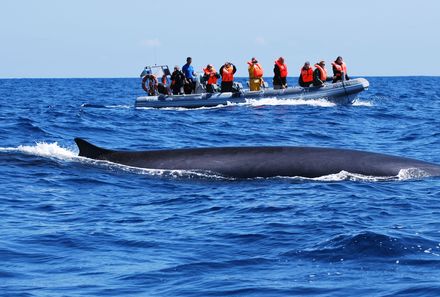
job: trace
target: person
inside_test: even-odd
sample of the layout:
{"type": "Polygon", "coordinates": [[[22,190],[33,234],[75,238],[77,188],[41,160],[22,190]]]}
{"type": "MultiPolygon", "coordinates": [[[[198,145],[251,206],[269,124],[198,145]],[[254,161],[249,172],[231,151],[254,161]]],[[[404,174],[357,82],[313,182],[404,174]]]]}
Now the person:
{"type": "Polygon", "coordinates": [[[168,85],[168,78],[166,74],[163,74],[161,81],[161,82],[158,83],[157,88],[159,94],[168,95],[171,93],[169,88],[168,85]]]}
{"type": "Polygon", "coordinates": [[[287,65],[283,62],[285,62],[283,57],[281,57],[276,61],[275,60],[274,71],[273,85],[274,89],[283,89],[287,88],[287,81],[286,79],[288,74],[287,65]]]}
{"type": "Polygon", "coordinates": [[[254,56],[251,60],[251,61],[247,62],[249,66],[248,68],[249,76],[249,83],[250,91],[259,91],[263,83],[263,69],[254,56]]]}
{"type": "Polygon", "coordinates": [[[316,68],[313,73],[313,85],[316,86],[323,86],[325,81],[327,80],[327,73],[325,67],[325,62],[323,61],[318,62],[320,63],[315,64],[315,68],[316,68]]]}
{"type": "Polygon", "coordinates": [[[226,62],[220,69],[219,71],[222,79],[221,86],[221,92],[233,92],[233,88],[234,74],[235,74],[237,69],[236,68],[232,63],[228,62],[226,62]]]}
{"type": "Polygon", "coordinates": [[[184,85],[185,79],[185,77],[182,71],[181,72],[179,66],[175,65],[174,70],[171,76],[171,87],[173,95],[179,95],[183,94],[183,91],[182,90],[184,85]]]}
{"type": "Polygon", "coordinates": [[[187,61],[185,65],[182,67],[182,71],[185,76],[186,80],[185,85],[187,85],[185,89],[185,93],[188,94],[192,93],[195,89],[195,82],[194,77],[195,75],[193,67],[191,64],[192,63],[192,59],[191,57],[187,57],[186,61],[187,61]]]}
{"type": "Polygon", "coordinates": [[[346,65],[341,56],[338,56],[334,62],[332,62],[333,74],[333,83],[337,82],[338,81],[342,81],[342,71],[345,75],[345,80],[349,80],[349,78],[347,74],[347,69],[346,65]]]}
{"type": "Polygon", "coordinates": [[[298,82],[301,87],[310,87],[313,83],[313,69],[310,65],[310,62],[306,61],[300,72],[300,74],[298,82]]]}
{"type": "Polygon", "coordinates": [[[206,68],[203,69],[204,73],[204,79],[206,82],[206,91],[209,93],[213,93],[215,92],[214,85],[216,85],[218,80],[219,77],[220,79],[220,76],[211,64],[208,64],[206,68]]]}

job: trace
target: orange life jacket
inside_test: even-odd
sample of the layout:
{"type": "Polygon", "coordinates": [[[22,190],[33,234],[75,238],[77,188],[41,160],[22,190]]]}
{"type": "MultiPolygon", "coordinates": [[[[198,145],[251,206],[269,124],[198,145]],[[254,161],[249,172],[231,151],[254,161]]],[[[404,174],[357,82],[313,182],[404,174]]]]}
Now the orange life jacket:
{"type": "Polygon", "coordinates": [[[259,63],[255,63],[255,64],[251,62],[248,62],[249,66],[250,74],[249,72],[250,76],[251,79],[255,78],[259,78],[263,77],[263,69],[259,63]]]}
{"type": "Polygon", "coordinates": [[[320,64],[315,64],[315,67],[320,70],[320,80],[324,82],[325,82],[327,78],[327,74],[326,70],[319,65],[320,64]]]}
{"type": "Polygon", "coordinates": [[[229,82],[233,81],[234,77],[233,76],[233,66],[228,66],[230,67],[225,66],[223,67],[222,76],[222,81],[225,82],[229,82]]]}
{"type": "Polygon", "coordinates": [[[334,68],[335,68],[337,72],[335,72],[335,76],[339,77],[341,76],[341,72],[345,72],[343,73],[347,74],[347,68],[345,63],[343,61],[341,65],[340,65],[335,62],[333,62],[331,63],[334,68]]]}
{"type": "Polygon", "coordinates": [[[280,77],[283,78],[287,77],[288,73],[287,69],[287,65],[284,63],[285,64],[281,64],[278,60],[274,62],[276,63],[274,64],[278,65],[278,66],[280,70],[280,77]]]}
{"type": "Polygon", "coordinates": [[[305,69],[304,66],[301,70],[300,74],[302,78],[302,81],[306,83],[314,81],[313,80],[313,70],[311,66],[309,69],[305,69]]]}
{"type": "Polygon", "coordinates": [[[213,68],[210,69],[204,68],[204,73],[209,76],[207,83],[208,84],[217,84],[217,81],[218,79],[216,75],[216,70],[213,68]]]}

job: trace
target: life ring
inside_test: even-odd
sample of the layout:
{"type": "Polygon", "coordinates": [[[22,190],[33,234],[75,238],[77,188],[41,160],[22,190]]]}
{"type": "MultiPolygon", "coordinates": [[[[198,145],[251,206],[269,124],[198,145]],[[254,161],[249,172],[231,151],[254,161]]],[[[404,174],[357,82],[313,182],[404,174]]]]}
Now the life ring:
{"type": "Polygon", "coordinates": [[[142,87],[145,92],[150,96],[152,96],[156,95],[157,88],[158,82],[157,78],[152,74],[146,74],[142,79],[142,87]]]}

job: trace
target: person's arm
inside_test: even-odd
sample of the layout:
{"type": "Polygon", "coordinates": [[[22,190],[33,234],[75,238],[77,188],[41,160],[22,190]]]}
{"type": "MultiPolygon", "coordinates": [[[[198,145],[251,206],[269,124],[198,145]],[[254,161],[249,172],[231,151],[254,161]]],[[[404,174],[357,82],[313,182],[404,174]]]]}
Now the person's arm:
{"type": "Polygon", "coordinates": [[[234,64],[232,64],[233,68],[233,74],[235,74],[237,70],[234,64]]]}
{"type": "Polygon", "coordinates": [[[319,69],[315,69],[313,75],[314,80],[315,84],[320,84],[322,85],[323,83],[320,78],[320,73],[319,69]]]}
{"type": "Polygon", "coordinates": [[[224,67],[224,65],[222,66],[221,67],[219,71],[220,77],[222,75],[224,67]]]}
{"type": "Polygon", "coordinates": [[[274,80],[279,81],[281,83],[280,69],[279,69],[278,65],[275,64],[274,69],[274,80]]]}

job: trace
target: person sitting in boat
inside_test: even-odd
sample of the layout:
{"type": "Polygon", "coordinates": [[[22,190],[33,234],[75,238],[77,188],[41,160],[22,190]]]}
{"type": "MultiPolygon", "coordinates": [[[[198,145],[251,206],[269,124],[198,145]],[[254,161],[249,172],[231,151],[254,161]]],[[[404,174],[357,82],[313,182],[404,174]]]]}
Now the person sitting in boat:
{"type": "Polygon", "coordinates": [[[195,89],[195,80],[194,78],[195,74],[193,66],[191,66],[192,60],[192,58],[191,57],[187,57],[186,61],[187,61],[185,65],[182,67],[182,71],[185,76],[186,80],[185,85],[185,94],[189,94],[193,92],[195,89]]]}
{"type": "Polygon", "coordinates": [[[283,57],[280,57],[276,62],[275,60],[274,71],[273,85],[274,89],[283,89],[287,88],[287,77],[288,73],[287,66],[284,62],[285,62],[283,57]]]}
{"type": "Polygon", "coordinates": [[[214,93],[215,91],[214,85],[216,85],[218,80],[219,77],[220,79],[220,76],[211,64],[208,64],[206,68],[202,69],[204,70],[204,79],[206,82],[206,91],[209,93],[214,93]]]}
{"type": "Polygon", "coordinates": [[[249,83],[250,91],[259,91],[264,82],[263,79],[263,69],[254,56],[251,60],[251,61],[247,62],[249,66],[248,68],[249,76],[249,83]]]}
{"type": "Polygon", "coordinates": [[[185,76],[182,71],[181,72],[179,66],[175,65],[174,70],[171,76],[171,87],[173,95],[179,95],[183,94],[183,88],[185,80],[185,76]]]}
{"type": "Polygon", "coordinates": [[[146,74],[142,79],[142,84],[141,84],[144,91],[147,92],[148,96],[155,96],[157,91],[158,83],[158,81],[155,75],[151,74],[146,74]]]}
{"type": "Polygon", "coordinates": [[[315,68],[316,68],[313,73],[313,85],[315,86],[319,86],[319,87],[323,86],[325,82],[327,79],[327,73],[325,67],[325,62],[323,61],[318,62],[320,63],[315,64],[315,68]]]}
{"type": "Polygon", "coordinates": [[[234,74],[235,74],[237,69],[236,68],[231,62],[226,62],[220,69],[219,71],[221,75],[222,80],[221,85],[221,92],[233,92],[233,88],[234,74]]]}
{"type": "Polygon", "coordinates": [[[301,87],[310,87],[313,83],[313,69],[310,65],[310,62],[307,61],[302,68],[300,74],[298,82],[301,87]]]}
{"type": "Polygon", "coordinates": [[[333,83],[337,82],[338,81],[342,81],[342,74],[343,72],[345,76],[345,80],[349,80],[349,78],[347,74],[347,69],[346,65],[341,56],[338,56],[336,60],[333,63],[332,61],[333,75],[333,83]]]}
{"type": "Polygon", "coordinates": [[[159,94],[168,95],[172,94],[168,86],[168,78],[166,74],[165,73],[162,77],[161,83],[160,81],[157,86],[157,90],[159,94]]]}

